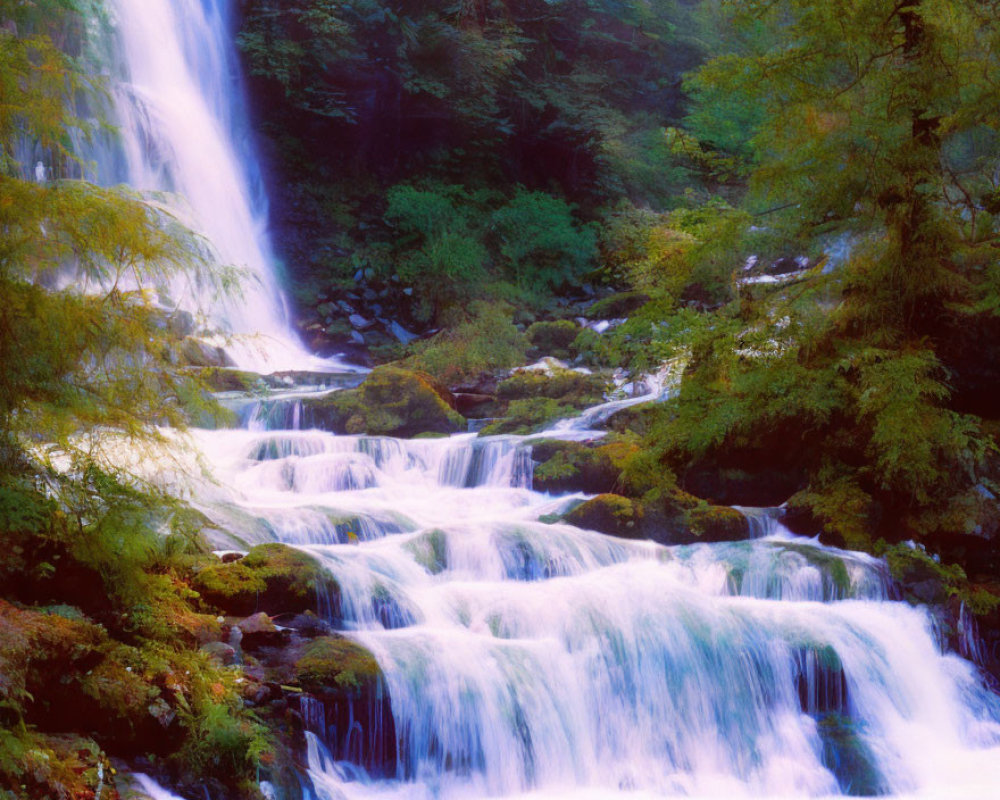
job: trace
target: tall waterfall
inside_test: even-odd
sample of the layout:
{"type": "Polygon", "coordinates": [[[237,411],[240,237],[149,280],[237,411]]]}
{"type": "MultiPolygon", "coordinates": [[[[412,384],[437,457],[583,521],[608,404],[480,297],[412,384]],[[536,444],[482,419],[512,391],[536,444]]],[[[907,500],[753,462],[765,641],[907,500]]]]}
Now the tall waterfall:
{"type": "Polygon", "coordinates": [[[278,369],[328,369],[331,365],[307,354],[291,330],[286,301],[274,269],[274,259],[266,229],[266,204],[248,133],[231,32],[229,0],[109,0],[120,75],[113,95],[115,120],[120,132],[120,146],[96,155],[100,182],[124,182],[141,191],[170,193],[173,209],[191,228],[204,236],[221,264],[241,271],[240,288],[232,297],[205,297],[205,293],[177,288],[174,300],[206,314],[210,324],[231,338],[226,348],[241,367],[263,371],[278,369]]]}

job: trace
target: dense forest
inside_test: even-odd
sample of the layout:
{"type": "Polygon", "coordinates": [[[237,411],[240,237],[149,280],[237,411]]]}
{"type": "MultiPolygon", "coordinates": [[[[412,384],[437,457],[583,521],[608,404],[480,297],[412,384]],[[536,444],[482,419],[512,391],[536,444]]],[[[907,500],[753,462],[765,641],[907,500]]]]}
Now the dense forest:
{"type": "MultiPolygon", "coordinates": [[[[239,0],[232,21],[270,204],[270,224],[301,336],[310,349],[375,368],[364,383],[303,407],[309,421],[334,433],[411,436],[462,431],[471,419],[490,433],[529,434],[602,401],[617,377],[670,371],[675,388],[663,402],[631,406],[612,417],[597,443],[543,441],[533,447],[535,490],[594,495],[564,518],[580,527],[671,544],[746,538],[742,507],[781,507],[790,530],[885,559],[904,601],[930,605],[955,647],[960,617],[973,614],[983,638],[983,680],[1000,681],[1000,91],[1000,2],[960,0],[555,0],[239,0]],[[510,372],[543,357],[561,360],[546,373],[510,372]]],[[[130,465],[122,451],[182,462],[171,430],[236,425],[218,390],[267,394],[276,381],[237,370],[196,338],[185,315],[165,310],[159,286],[174,279],[231,292],[240,271],[213,265],[199,239],[156,198],[73,178],[87,172],[79,142],[106,134],[107,69],[96,63],[88,37],[108,13],[97,0],[0,0],[0,744],[0,798],[112,798],[118,769],[150,772],[188,797],[259,798],[262,775],[282,798],[302,798],[295,753],[303,742],[287,704],[300,693],[363,696],[378,669],[371,655],[323,627],[292,656],[274,656],[275,627],[240,629],[266,674],[233,670],[224,652],[237,616],[315,613],[316,595],[330,581],[307,555],[281,545],[258,545],[233,568],[212,554],[214,522],[130,465]],[[43,154],[50,174],[36,175],[33,154],[43,154]]]]}

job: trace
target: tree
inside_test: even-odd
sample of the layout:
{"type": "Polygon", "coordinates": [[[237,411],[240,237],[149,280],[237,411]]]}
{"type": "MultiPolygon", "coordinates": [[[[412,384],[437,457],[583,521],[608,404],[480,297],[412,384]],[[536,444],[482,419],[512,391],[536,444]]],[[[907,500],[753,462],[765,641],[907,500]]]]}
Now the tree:
{"type": "MultiPolygon", "coordinates": [[[[663,426],[662,447],[692,475],[714,463],[726,469],[770,469],[799,507],[808,509],[852,546],[871,546],[873,534],[891,539],[968,532],[978,523],[977,483],[988,478],[985,455],[994,445],[977,418],[956,407],[950,388],[974,368],[968,353],[954,359],[956,332],[994,313],[996,248],[1000,231],[990,211],[1000,154],[997,144],[1000,98],[996,84],[1000,39],[996,3],[941,0],[763,0],[729,4],[737,23],[773,42],[767,50],[748,47],[708,63],[690,81],[702,103],[739,101],[762,112],[752,141],[754,165],[747,206],[766,226],[819,253],[832,235],[850,235],[856,244],[844,264],[815,272],[790,288],[773,291],[744,289],[741,301],[721,311],[709,334],[694,345],[694,362],[680,392],[676,416],[663,426]]],[[[702,109],[703,119],[719,111],[702,109]]]]}

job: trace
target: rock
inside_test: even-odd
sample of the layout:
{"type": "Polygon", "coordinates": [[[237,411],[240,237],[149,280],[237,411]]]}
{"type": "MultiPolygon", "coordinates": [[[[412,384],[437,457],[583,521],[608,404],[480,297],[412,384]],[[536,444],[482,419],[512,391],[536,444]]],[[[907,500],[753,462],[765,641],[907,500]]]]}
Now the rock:
{"type": "Polygon", "coordinates": [[[621,442],[609,442],[598,445],[557,440],[542,440],[532,445],[532,458],[536,463],[533,479],[533,488],[537,491],[556,493],[579,492],[594,494],[621,492],[628,487],[621,487],[621,469],[619,465],[630,455],[637,451],[637,445],[621,442]]]}
{"type": "Polygon", "coordinates": [[[626,497],[614,494],[600,494],[576,507],[563,517],[565,522],[584,529],[597,531],[622,538],[644,538],[641,526],[641,513],[639,505],[626,497]]]}
{"type": "Polygon", "coordinates": [[[363,335],[359,331],[355,330],[351,332],[350,339],[351,343],[361,346],[365,345],[365,340],[363,335]]]}
{"type": "Polygon", "coordinates": [[[453,395],[455,402],[456,410],[464,416],[469,416],[476,408],[492,402],[495,400],[494,396],[488,394],[460,393],[455,392],[453,395]]]}
{"type": "Polygon", "coordinates": [[[192,585],[201,595],[204,601],[233,616],[245,616],[261,611],[271,615],[315,610],[318,593],[326,592],[339,603],[339,588],[335,580],[313,558],[298,550],[279,543],[271,543],[253,547],[243,559],[229,563],[216,563],[203,567],[193,576],[192,585]]]}
{"type": "Polygon", "coordinates": [[[438,385],[430,376],[392,366],[384,366],[374,369],[357,389],[337,392],[325,397],[307,400],[303,403],[304,421],[309,425],[342,434],[360,434],[411,437],[421,433],[454,433],[465,429],[465,421],[452,407],[453,399],[447,389],[438,385]]]}
{"type": "Polygon", "coordinates": [[[243,620],[237,624],[244,636],[259,634],[273,634],[277,633],[277,629],[269,616],[264,612],[258,612],[243,620]]]}
{"type": "Polygon", "coordinates": [[[578,353],[573,344],[580,332],[581,328],[576,322],[569,320],[560,320],[545,322],[536,322],[526,329],[526,336],[532,346],[529,356],[535,358],[545,355],[561,359],[575,358],[578,353]]]}
{"type": "Polygon", "coordinates": [[[361,314],[351,313],[348,319],[349,322],[354,329],[363,330],[368,328],[374,323],[360,315],[361,314]]]}
{"type": "Polygon", "coordinates": [[[231,646],[222,642],[208,642],[199,649],[222,666],[230,666],[236,662],[236,650],[231,646]]]}
{"type": "Polygon", "coordinates": [[[179,354],[182,361],[189,366],[202,367],[232,367],[236,364],[223,348],[211,344],[199,338],[192,336],[187,336],[181,341],[179,354]]]}
{"type": "Polygon", "coordinates": [[[650,301],[649,296],[638,292],[624,292],[610,295],[595,302],[586,309],[586,318],[593,320],[601,320],[626,317],[650,301]]]}
{"type": "Polygon", "coordinates": [[[388,331],[400,342],[403,344],[408,344],[418,338],[417,334],[412,333],[404,328],[397,321],[391,321],[387,327],[388,331]]]}
{"type": "Polygon", "coordinates": [[[690,531],[697,541],[707,542],[740,541],[749,538],[750,534],[749,521],[742,513],[728,506],[701,504],[689,510],[687,516],[687,520],[690,531]]]}
{"type": "Polygon", "coordinates": [[[607,381],[599,376],[547,365],[544,369],[527,369],[516,372],[498,385],[496,395],[498,408],[494,410],[498,419],[480,431],[483,435],[506,434],[527,434],[543,429],[545,424],[560,418],[573,416],[581,410],[601,402],[608,387],[607,381]]]}
{"type": "Polygon", "coordinates": [[[233,644],[239,644],[248,650],[254,650],[264,646],[277,646],[289,637],[282,634],[265,612],[259,612],[239,622],[236,627],[243,635],[234,639],[233,644]]]}

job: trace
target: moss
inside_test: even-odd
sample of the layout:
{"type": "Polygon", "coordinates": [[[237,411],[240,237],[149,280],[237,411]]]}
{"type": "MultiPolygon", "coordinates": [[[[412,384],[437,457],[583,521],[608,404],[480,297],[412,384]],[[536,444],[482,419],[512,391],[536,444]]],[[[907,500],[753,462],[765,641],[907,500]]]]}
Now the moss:
{"type": "Polygon", "coordinates": [[[559,419],[578,415],[579,411],[571,406],[561,404],[554,399],[543,398],[520,399],[510,402],[503,417],[481,429],[480,435],[484,436],[506,434],[526,435],[543,429],[546,425],[559,419]]]}
{"type": "Polygon", "coordinates": [[[640,507],[628,498],[613,494],[601,494],[579,505],[565,515],[564,521],[581,528],[592,530],[623,538],[638,538],[642,536],[640,507]]]}
{"type": "Polygon", "coordinates": [[[529,357],[551,356],[559,359],[572,358],[577,355],[577,351],[573,344],[581,329],[577,323],[571,320],[535,322],[529,326],[525,334],[532,347],[529,357]]]}
{"type": "Polygon", "coordinates": [[[215,563],[200,570],[193,576],[193,585],[205,601],[229,614],[245,616],[257,611],[263,611],[271,615],[315,610],[318,591],[337,593],[339,589],[334,578],[327,573],[315,559],[299,550],[280,543],[269,543],[254,547],[243,559],[229,563],[215,563]]]}
{"type": "Polygon", "coordinates": [[[577,408],[584,408],[601,402],[608,387],[607,381],[598,375],[581,373],[572,370],[558,369],[548,374],[540,371],[528,370],[516,372],[497,386],[497,397],[502,400],[511,401],[519,399],[549,398],[577,408]]]}
{"type": "Polygon", "coordinates": [[[302,657],[295,664],[296,679],[304,690],[319,694],[345,694],[356,697],[373,688],[381,679],[381,669],[371,653],[359,645],[345,638],[328,636],[316,639],[306,647],[302,657]]]}
{"type": "Polygon", "coordinates": [[[580,491],[592,494],[615,492],[629,496],[633,496],[629,482],[622,480],[622,466],[637,453],[636,444],[624,440],[608,439],[597,445],[553,440],[542,440],[532,446],[532,457],[537,463],[534,473],[533,485],[536,490],[547,492],[569,492],[580,491]]]}
{"type": "Polygon", "coordinates": [[[430,376],[392,366],[384,366],[375,369],[358,388],[335,392],[325,397],[308,400],[303,404],[304,416],[308,424],[338,433],[381,435],[403,437],[410,437],[423,433],[451,434],[465,429],[464,419],[449,405],[447,391],[438,385],[430,376]]]}
{"type": "Polygon", "coordinates": [[[447,568],[447,537],[444,531],[436,529],[418,536],[405,545],[413,554],[416,561],[423,566],[432,574],[438,574],[447,568]]]}
{"type": "Polygon", "coordinates": [[[866,797],[884,795],[890,791],[877,767],[877,760],[864,740],[860,725],[848,717],[837,713],[824,714],[818,721],[817,730],[823,745],[823,763],[836,777],[841,790],[845,795],[866,797]]]}
{"type": "Polygon", "coordinates": [[[233,368],[217,367],[201,367],[199,368],[189,368],[188,372],[213,391],[218,392],[239,392],[255,394],[266,391],[268,387],[266,381],[260,374],[233,368]]]}
{"type": "Polygon", "coordinates": [[[693,535],[701,541],[715,542],[722,541],[737,541],[749,538],[749,523],[744,515],[732,507],[700,504],[687,512],[687,521],[693,535]]]}
{"type": "Polygon", "coordinates": [[[767,542],[773,547],[799,554],[829,578],[836,592],[836,597],[841,598],[850,596],[852,584],[848,570],[843,558],[814,546],[792,542],[767,542]]]}

